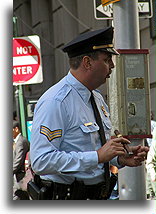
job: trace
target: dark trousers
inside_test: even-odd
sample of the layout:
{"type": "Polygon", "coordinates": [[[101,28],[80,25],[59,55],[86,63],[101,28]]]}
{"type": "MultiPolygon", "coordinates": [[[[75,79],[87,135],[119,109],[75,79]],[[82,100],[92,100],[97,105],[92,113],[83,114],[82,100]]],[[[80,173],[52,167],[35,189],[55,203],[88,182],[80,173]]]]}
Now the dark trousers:
{"type": "Polygon", "coordinates": [[[103,197],[102,196],[102,189],[105,188],[105,183],[103,182],[98,184],[92,185],[85,185],[83,182],[79,181],[75,181],[70,185],[56,183],[49,181],[41,180],[42,187],[43,186],[47,188],[47,200],[104,200],[107,198],[103,197]]]}

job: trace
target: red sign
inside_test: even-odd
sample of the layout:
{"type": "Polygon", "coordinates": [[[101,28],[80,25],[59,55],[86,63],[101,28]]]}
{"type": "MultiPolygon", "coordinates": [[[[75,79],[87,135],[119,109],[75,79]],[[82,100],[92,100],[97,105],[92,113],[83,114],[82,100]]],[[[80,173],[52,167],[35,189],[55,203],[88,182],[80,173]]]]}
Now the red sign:
{"type": "Polygon", "coordinates": [[[41,57],[40,50],[40,46],[39,37],[35,35],[35,36],[22,37],[14,38],[13,41],[13,81],[14,85],[23,84],[31,84],[38,83],[43,81],[42,74],[41,57]]]}

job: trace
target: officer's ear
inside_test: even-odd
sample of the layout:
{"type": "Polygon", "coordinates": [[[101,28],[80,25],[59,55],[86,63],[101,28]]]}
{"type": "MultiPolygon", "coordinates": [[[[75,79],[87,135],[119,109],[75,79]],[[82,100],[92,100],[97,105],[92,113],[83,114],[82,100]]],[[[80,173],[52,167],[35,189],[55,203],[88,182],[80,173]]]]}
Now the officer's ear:
{"type": "Polygon", "coordinates": [[[91,68],[91,58],[88,56],[84,56],[82,62],[83,60],[83,65],[87,71],[88,70],[91,68]]]}

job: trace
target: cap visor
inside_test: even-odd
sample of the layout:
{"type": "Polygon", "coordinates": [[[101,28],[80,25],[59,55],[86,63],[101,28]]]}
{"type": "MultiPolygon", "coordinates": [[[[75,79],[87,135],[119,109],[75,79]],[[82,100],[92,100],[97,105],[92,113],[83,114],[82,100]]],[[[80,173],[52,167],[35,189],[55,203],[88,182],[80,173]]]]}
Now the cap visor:
{"type": "Polygon", "coordinates": [[[98,49],[101,51],[107,52],[112,54],[115,55],[121,55],[117,52],[118,51],[113,48],[106,48],[104,49],[98,49]]]}

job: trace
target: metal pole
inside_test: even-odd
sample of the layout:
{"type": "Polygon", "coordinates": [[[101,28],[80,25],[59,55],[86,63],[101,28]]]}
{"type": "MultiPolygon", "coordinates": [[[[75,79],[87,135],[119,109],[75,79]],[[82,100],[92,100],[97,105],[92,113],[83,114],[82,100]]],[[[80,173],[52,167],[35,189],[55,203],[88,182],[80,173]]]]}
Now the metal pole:
{"type": "Polygon", "coordinates": [[[115,45],[117,49],[138,49],[140,48],[140,44],[139,25],[138,4],[138,0],[120,0],[122,1],[113,4],[113,18],[115,29],[114,35],[115,39],[115,45]]]}
{"type": "MultiPolygon", "coordinates": [[[[15,86],[15,96],[16,106],[16,110],[17,116],[19,123],[21,122],[20,118],[20,114],[19,99],[19,87],[17,86],[15,86]]],[[[16,37],[17,37],[18,33],[17,24],[17,17],[13,16],[13,36],[16,37]]]]}
{"type": "Polygon", "coordinates": [[[19,99],[20,113],[21,125],[22,135],[25,137],[27,137],[26,125],[25,114],[24,101],[23,94],[23,90],[22,85],[19,85],[19,99]]]}
{"type": "MultiPolygon", "coordinates": [[[[139,23],[138,10],[138,0],[122,0],[119,2],[117,2],[113,4],[114,28],[115,30],[114,34],[115,38],[115,47],[118,49],[139,49],[140,47],[139,23]]],[[[126,167],[120,170],[119,171],[119,199],[122,200],[146,200],[145,181],[145,166],[143,165],[144,166],[134,168],[126,167]]],[[[143,145],[143,140],[139,139],[135,140],[134,138],[132,141],[132,145],[143,145]]]]}
{"type": "Polygon", "coordinates": [[[19,103],[19,91],[18,86],[15,86],[15,97],[16,105],[16,109],[17,117],[20,124],[20,116],[19,103]]]}

